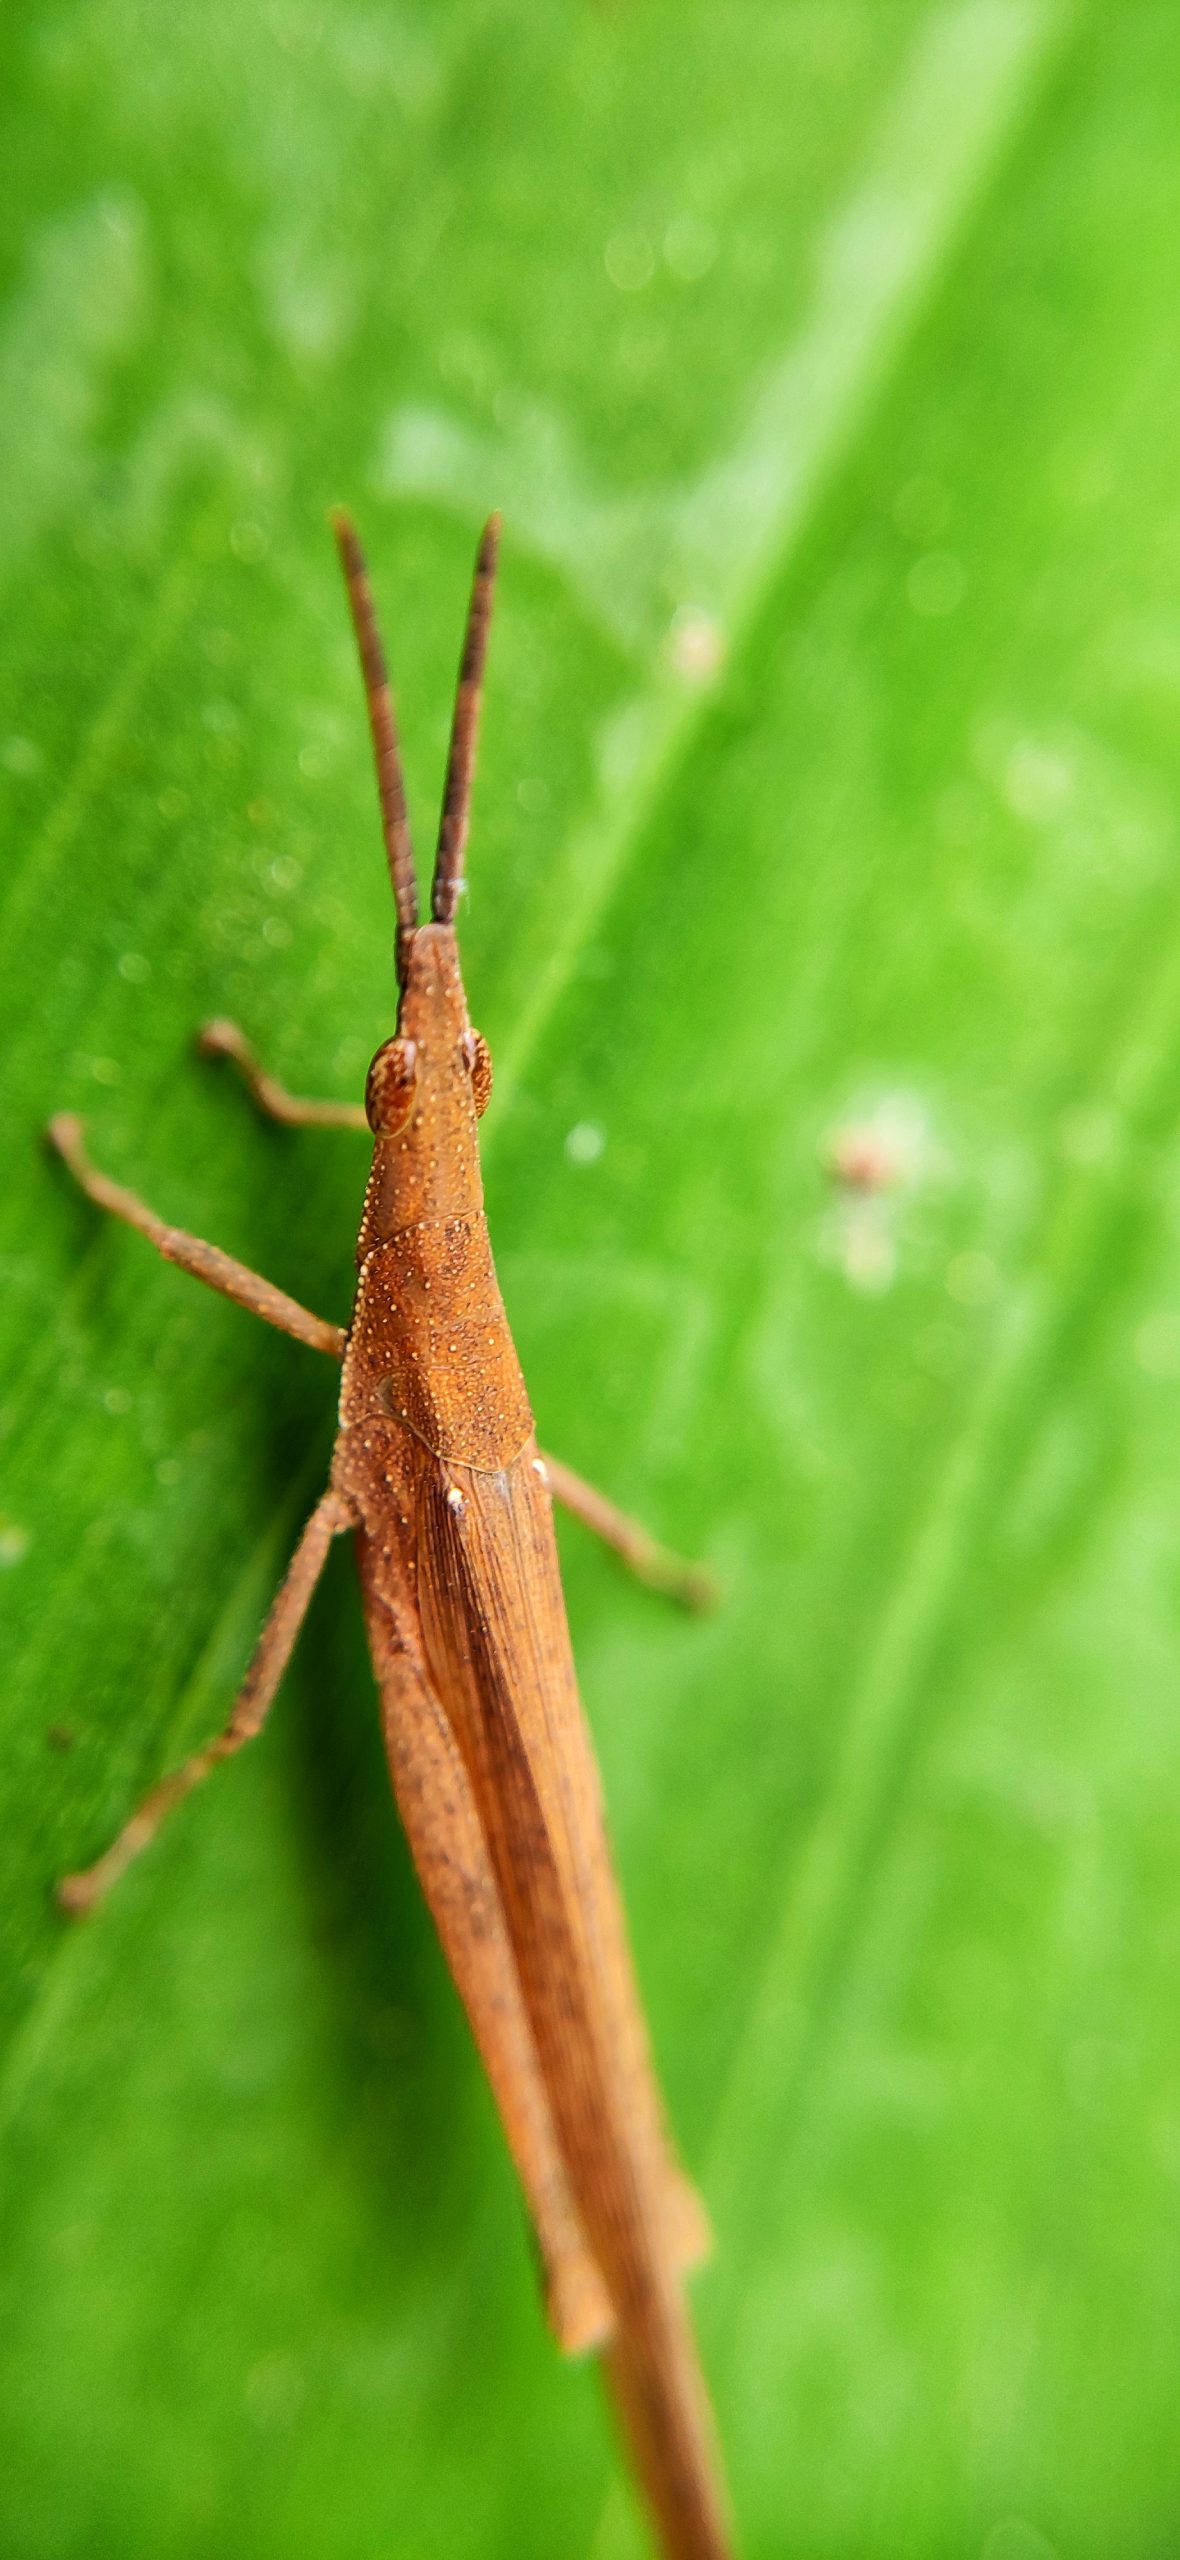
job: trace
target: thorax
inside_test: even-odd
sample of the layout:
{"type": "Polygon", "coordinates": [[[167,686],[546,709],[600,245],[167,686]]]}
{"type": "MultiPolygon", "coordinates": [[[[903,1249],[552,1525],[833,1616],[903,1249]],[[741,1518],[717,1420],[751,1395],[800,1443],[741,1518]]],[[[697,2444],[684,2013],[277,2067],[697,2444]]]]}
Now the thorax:
{"type": "Polygon", "coordinates": [[[510,1464],[531,1436],[533,1420],[501,1298],[483,1213],[418,1221],[371,1248],[361,1265],[343,1373],[340,1415],[344,1430],[378,1422],[401,1424],[440,1458],[491,1470],[510,1464]]]}

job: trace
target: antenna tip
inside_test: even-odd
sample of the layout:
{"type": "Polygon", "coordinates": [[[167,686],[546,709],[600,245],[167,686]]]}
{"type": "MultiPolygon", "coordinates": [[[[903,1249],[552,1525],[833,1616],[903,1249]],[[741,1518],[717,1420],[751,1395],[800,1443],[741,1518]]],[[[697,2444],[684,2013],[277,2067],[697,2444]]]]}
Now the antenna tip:
{"type": "Polygon", "coordinates": [[[348,511],[343,506],[335,506],[328,511],[328,521],[342,557],[361,557],[361,547],[354,523],[348,511]]]}
{"type": "Polygon", "coordinates": [[[502,521],[499,511],[494,511],[488,518],[483,529],[479,548],[478,563],[479,569],[485,573],[495,566],[500,544],[502,521]]]}

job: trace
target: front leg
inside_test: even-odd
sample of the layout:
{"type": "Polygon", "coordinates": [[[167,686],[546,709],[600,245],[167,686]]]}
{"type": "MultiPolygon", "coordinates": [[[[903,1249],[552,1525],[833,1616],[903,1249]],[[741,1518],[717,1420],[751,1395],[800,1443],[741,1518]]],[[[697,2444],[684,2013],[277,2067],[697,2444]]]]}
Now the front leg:
{"type": "Polygon", "coordinates": [[[369,1134],[369,1125],[363,1104],[295,1096],[263,1067],[245,1033],[233,1021],[219,1018],[204,1024],[196,1043],[202,1056],[226,1057],[234,1064],[260,1110],[267,1116],[286,1126],[344,1127],[369,1134]]]}

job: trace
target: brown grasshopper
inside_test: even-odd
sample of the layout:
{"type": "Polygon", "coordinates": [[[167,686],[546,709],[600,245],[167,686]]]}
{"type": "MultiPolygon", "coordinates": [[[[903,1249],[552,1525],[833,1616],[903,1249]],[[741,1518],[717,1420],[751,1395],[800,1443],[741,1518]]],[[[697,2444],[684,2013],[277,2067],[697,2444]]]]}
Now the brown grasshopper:
{"type": "Polygon", "coordinates": [[[298,1101],[262,1071],[235,1025],[210,1024],[201,1045],[236,1060],[261,1105],[282,1120],[368,1127],[375,1143],[357,1247],[358,1287],[348,1329],[321,1320],[215,1247],[172,1227],[89,1164],[78,1119],[59,1115],[49,1137],[91,1200],[137,1227],[168,1258],[300,1340],[342,1361],[340,1417],[328,1488],[305,1526],[225,1730],[154,1788],[101,1859],[58,1889],[68,1910],[90,1910],[182,1797],[262,1728],[334,1537],[353,1531],[394,1790],[414,1860],[491,2085],[540,2244],[551,2324],[563,2350],[602,2349],[618,2412],[668,2560],[724,2560],[730,2548],[707,2399],[683,2292],[683,2273],[706,2246],[704,2214],[676,2164],[664,2126],[604,1824],[597,1770],[575,1680],[551,1515],[555,1496],[589,1522],[650,1581],[699,1603],[707,1585],[566,1468],[542,1455],[495,1276],[483,1208],[477,1126],[492,1087],[489,1051],[470,1025],[453,923],[460,894],[499,526],[493,517],[480,543],[462,658],[428,924],[421,925],[394,713],[362,552],[349,520],[333,518],[360,649],[396,912],[397,1027],[369,1068],[364,1107],[298,1101]]]}

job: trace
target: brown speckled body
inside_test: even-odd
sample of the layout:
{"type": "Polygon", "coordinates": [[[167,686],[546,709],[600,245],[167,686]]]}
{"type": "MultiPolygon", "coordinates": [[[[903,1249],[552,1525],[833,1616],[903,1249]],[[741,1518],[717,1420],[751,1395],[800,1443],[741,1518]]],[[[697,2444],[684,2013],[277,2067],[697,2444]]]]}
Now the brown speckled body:
{"type": "Polygon", "coordinates": [[[405,1112],[404,1044],[412,1043],[412,1100],[399,1126],[378,1129],[358,1248],[359,1283],[344,1365],[333,1487],[354,1520],[372,1654],[382,1697],[394,1789],[424,1888],[465,2002],[537,2228],[548,2281],[550,2316],[565,2347],[606,2344],[617,2398],[669,2555],[714,2560],[727,2550],[711,2454],[711,2425],[682,2296],[682,2267],[700,2251],[704,2222],[670,2158],[609,1854],[596,1769],[578,1697],[551,1521],[551,1500],[485,1231],[469,1027],[453,929],[422,927],[410,945],[399,1022],[395,1113],[405,1112]]]}
{"type": "Polygon", "coordinates": [[[361,549],[346,516],[335,523],[364,671],[397,925],[398,1024],[370,1067],[363,1116],[353,1104],[299,1101],[260,1066],[242,1029],[219,1019],[201,1035],[205,1052],[234,1059],[262,1108],[287,1125],[367,1125],[376,1140],[358,1242],[358,1286],[348,1332],[312,1313],[220,1249],[175,1227],[90,1163],[77,1115],[58,1114],[48,1136],[91,1201],[141,1231],[165,1257],[344,1367],[331,1483],[305,1525],[224,1728],[153,1786],[102,1856],[58,1887],[71,1912],[91,1911],[176,1805],[263,1728],[334,1537],[354,1532],[392,1779],[412,1853],[504,2124],[541,2247],[552,2325],[565,2348],[599,2347],[667,2560],[727,2560],[729,2548],[709,2411],[683,2295],[683,2272],[705,2245],[704,2215],[672,2157],[654,2078],[607,1841],[598,1778],[577,1692],[551,1519],[551,1488],[654,1585],[700,1606],[708,1578],[677,1560],[558,1461],[543,1462],[495,1276],[484,1216],[476,1124],[491,1092],[491,1058],[468,1019],[455,935],[498,529],[493,518],[480,543],[460,676],[428,925],[421,924],[392,701],[361,549]]]}

